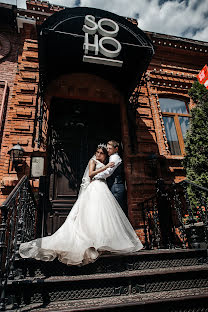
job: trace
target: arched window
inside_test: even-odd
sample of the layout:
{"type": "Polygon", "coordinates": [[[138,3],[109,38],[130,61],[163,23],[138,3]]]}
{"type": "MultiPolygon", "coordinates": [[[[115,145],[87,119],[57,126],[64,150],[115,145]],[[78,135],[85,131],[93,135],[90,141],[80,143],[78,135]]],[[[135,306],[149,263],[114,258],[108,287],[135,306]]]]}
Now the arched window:
{"type": "Polygon", "coordinates": [[[189,119],[190,117],[188,105],[183,101],[175,99],[169,98],[159,98],[163,118],[169,149],[172,155],[179,155],[184,154],[184,139],[189,126],[189,119]]]}

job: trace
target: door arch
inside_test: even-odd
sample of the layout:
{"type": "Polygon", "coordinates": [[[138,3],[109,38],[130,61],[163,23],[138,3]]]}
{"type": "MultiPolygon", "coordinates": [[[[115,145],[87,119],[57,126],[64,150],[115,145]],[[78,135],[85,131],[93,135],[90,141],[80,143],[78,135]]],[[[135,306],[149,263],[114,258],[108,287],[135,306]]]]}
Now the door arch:
{"type": "Polygon", "coordinates": [[[48,159],[49,193],[49,198],[51,205],[51,213],[48,219],[48,234],[52,234],[61,226],[77,198],[82,175],[89,159],[93,154],[96,148],[97,144],[105,142],[111,139],[115,139],[123,142],[123,132],[126,122],[123,123],[123,118],[125,106],[123,98],[117,90],[107,81],[93,75],[77,73],[60,77],[49,85],[46,96],[47,107],[49,108],[48,117],[49,115],[48,147],[47,151],[48,159]]]}

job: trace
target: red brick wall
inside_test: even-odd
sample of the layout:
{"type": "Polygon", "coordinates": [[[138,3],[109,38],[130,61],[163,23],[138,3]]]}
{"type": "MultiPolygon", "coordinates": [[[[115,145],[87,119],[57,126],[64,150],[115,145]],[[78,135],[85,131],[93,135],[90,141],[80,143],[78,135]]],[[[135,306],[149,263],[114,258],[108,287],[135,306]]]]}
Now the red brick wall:
{"type": "MultiPolygon", "coordinates": [[[[5,108],[6,110],[6,105],[8,101],[10,101],[13,88],[14,79],[17,69],[17,62],[19,46],[19,43],[17,31],[13,27],[8,24],[4,24],[3,22],[0,22],[0,47],[1,45],[0,54],[0,112],[1,112],[3,97],[5,91],[6,91],[5,102],[5,108]]],[[[4,113],[2,117],[6,117],[4,113]]],[[[0,116],[0,120],[1,118],[2,116],[0,116]]]]}
{"type": "Polygon", "coordinates": [[[168,147],[159,101],[160,96],[172,97],[180,99],[190,103],[189,107],[192,108],[193,104],[188,95],[188,91],[196,77],[197,74],[207,61],[208,49],[208,43],[203,43],[184,39],[182,40],[169,36],[149,33],[156,47],[156,52],[150,64],[139,90],[137,116],[137,122],[138,128],[136,133],[137,135],[138,148],[135,155],[129,155],[128,160],[128,173],[130,182],[129,203],[130,218],[132,223],[141,235],[140,225],[142,224],[142,216],[141,212],[138,208],[139,203],[155,194],[155,183],[157,177],[162,177],[167,183],[178,182],[185,178],[185,172],[181,162],[183,155],[174,156],[170,154],[168,147]],[[157,165],[157,176],[152,178],[149,161],[147,156],[154,152],[158,156],[157,165]]]}
{"type": "Polygon", "coordinates": [[[16,73],[13,90],[11,97],[8,104],[7,115],[2,142],[0,170],[1,190],[0,198],[1,202],[7,197],[14,185],[16,184],[23,174],[30,175],[30,163],[31,155],[34,151],[34,147],[36,120],[35,122],[36,112],[36,100],[39,77],[38,70],[38,50],[37,41],[28,39],[26,39],[23,48],[22,55],[19,55],[18,64],[18,69],[16,73]],[[8,151],[12,146],[18,143],[25,149],[26,155],[24,168],[20,173],[16,173],[11,167],[8,151]]]}
{"type": "Polygon", "coordinates": [[[19,47],[18,35],[15,29],[11,27],[8,25],[4,25],[0,24],[0,42],[1,46],[0,59],[0,80],[3,81],[7,80],[10,88],[10,91],[12,91],[13,81],[16,73],[17,65],[17,59],[19,47]]]}

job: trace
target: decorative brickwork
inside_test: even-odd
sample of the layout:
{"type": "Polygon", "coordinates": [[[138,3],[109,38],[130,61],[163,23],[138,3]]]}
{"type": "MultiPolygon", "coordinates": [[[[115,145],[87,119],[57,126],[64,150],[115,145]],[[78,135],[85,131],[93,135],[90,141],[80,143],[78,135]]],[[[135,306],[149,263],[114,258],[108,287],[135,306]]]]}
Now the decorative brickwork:
{"type": "MultiPolygon", "coordinates": [[[[5,121],[6,115],[7,103],[10,102],[13,88],[14,79],[16,74],[17,66],[17,61],[19,46],[18,40],[18,36],[14,28],[1,17],[0,26],[0,135],[2,139],[2,133],[5,121]]],[[[1,138],[0,140],[0,150],[1,148],[1,138]]],[[[0,14],[4,14],[1,11],[0,14]]]]}
{"type": "Polygon", "coordinates": [[[23,174],[30,175],[30,163],[31,155],[34,150],[34,140],[36,112],[36,100],[39,77],[38,70],[38,49],[37,42],[26,38],[24,45],[22,55],[19,56],[18,63],[18,68],[16,74],[12,95],[8,105],[7,116],[2,142],[1,157],[1,170],[0,174],[1,184],[1,201],[3,201],[11,190],[11,189],[17,182],[23,174]],[[9,149],[18,142],[24,149],[26,153],[25,164],[24,170],[19,175],[15,171],[11,171],[10,160],[10,156],[7,154],[9,149]]]}

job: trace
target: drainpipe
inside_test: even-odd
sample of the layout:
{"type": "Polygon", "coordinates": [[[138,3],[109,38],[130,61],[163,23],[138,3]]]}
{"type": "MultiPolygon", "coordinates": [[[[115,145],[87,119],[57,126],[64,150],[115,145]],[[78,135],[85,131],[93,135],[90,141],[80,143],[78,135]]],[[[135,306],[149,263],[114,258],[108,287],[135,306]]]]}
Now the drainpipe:
{"type": "Polygon", "coordinates": [[[6,107],[6,99],[8,86],[8,82],[6,81],[1,81],[0,84],[3,83],[4,83],[4,90],[3,94],[2,101],[0,109],[0,134],[2,129],[2,128],[4,120],[5,115],[4,117],[4,115],[6,107]]]}

